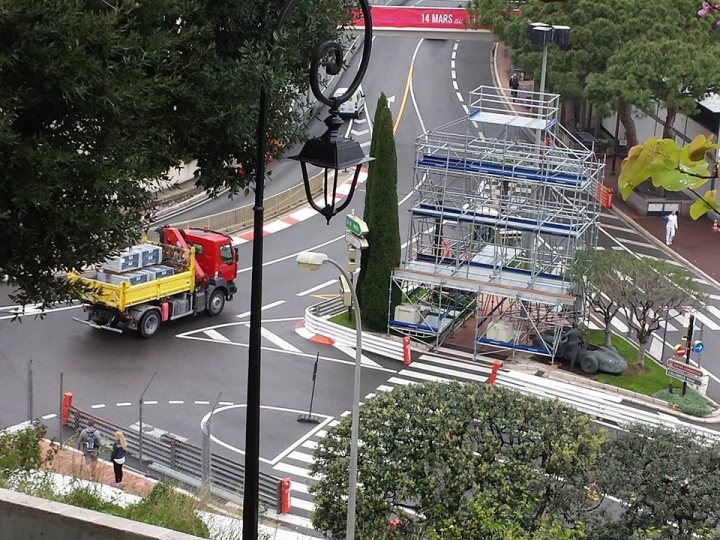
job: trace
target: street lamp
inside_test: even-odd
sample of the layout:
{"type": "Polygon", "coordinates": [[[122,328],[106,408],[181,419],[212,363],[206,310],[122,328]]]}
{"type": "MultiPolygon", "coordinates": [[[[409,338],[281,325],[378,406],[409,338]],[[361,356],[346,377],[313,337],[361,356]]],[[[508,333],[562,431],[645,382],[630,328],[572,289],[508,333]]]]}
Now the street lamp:
{"type": "MultiPolygon", "coordinates": [[[[356,350],[354,374],[351,433],[351,451],[348,484],[349,491],[348,496],[348,505],[346,523],[346,539],[354,539],[356,494],[357,490],[357,472],[360,392],[362,347],[362,327],[359,303],[354,286],[350,287],[352,300],[355,310],[356,338],[356,350]]],[[[352,283],[351,276],[343,269],[341,265],[323,253],[309,252],[300,252],[296,259],[299,267],[304,270],[315,271],[324,263],[329,263],[337,268],[348,283],[352,283]]]]}
{"type": "MultiPolygon", "coordinates": [[[[369,63],[372,40],[372,24],[368,0],[358,0],[360,5],[365,25],[362,60],[355,77],[345,93],[341,96],[329,98],[323,95],[318,83],[320,66],[322,61],[327,74],[337,75],[342,67],[343,48],[340,43],[325,40],[316,50],[310,64],[309,80],[312,91],[318,101],[330,107],[330,116],[326,121],[328,129],[322,137],[308,141],[297,158],[301,163],[306,193],[309,203],[329,220],[350,202],[359,173],[359,169],[366,160],[359,144],[338,135],[339,128],[342,124],[337,108],[350,97],[360,85],[369,63]],[[310,192],[306,163],[325,168],[324,205],[321,209],[313,201],[310,192]],[[335,208],[338,169],[356,166],[352,188],[346,199],[340,207],[335,208]],[[333,61],[324,61],[328,53],[333,53],[333,61]],[[335,173],[328,174],[328,169],[335,173]]],[[[259,95],[254,209],[249,340],[245,452],[245,479],[243,505],[243,540],[256,540],[258,533],[259,458],[261,355],[264,198],[265,163],[267,137],[268,91],[262,86],[259,95]]],[[[267,69],[271,70],[270,61],[276,48],[280,30],[299,0],[287,0],[282,7],[268,40],[267,69]]]]}

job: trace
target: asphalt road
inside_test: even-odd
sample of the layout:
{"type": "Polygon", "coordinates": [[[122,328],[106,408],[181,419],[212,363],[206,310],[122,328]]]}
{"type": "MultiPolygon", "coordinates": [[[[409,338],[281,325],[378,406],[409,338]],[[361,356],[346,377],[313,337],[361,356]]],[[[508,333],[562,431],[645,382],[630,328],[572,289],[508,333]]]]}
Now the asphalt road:
{"type": "MultiPolygon", "coordinates": [[[[218,318],[202,316],[180,320],[165,326],[157,337],[148,341],[136,337],[92,330],[71,320],[84,315],[79,307],[61,307],[41,319],[25,316],[22,323],[10,321],[12,306],[0,300],[0,425],[13,425],[26,419],[28,360],[34,360],[34,413],[37,417],[56,413],[60,402],[59,375],[63,372],[65,389],[74,392],[75,403],[131,430],[138,420],[138,399],[150,379],[158,372],[145,396],[144,422],[200,444],[200,423],[220,394],[221,408],[212,426],[217,439],[213,451],[236,457],[243,445],[249,311],[251,243],[240,246],[239,292],[218,318]]],[[[267,470],[275,473],[272,463],[298,446],[298,442],[309,436],[309,428],[294,420],[309,405],[312,367],[317,353],[321,357],[313,412],[330,421],[351,408],[353,356],[343,351],[303,339],[294,331],[306,308],[321,296],[336,293],[335,272],[329,266],[312,273],[299,271],[294,260],[298,252],[310,249],[324,252],[340,262],[345,259],[344,220],[336,217],[328,227],[322,217],[316,216],[265,237],[263,314],[265,333],[263,338],[261,451],[267,470]]],[[[371,64],[362,84],[368,100],[366,117],[345,127],[368,150],[376,101],[382,91],[391,100],[390,106],[397,123],[398,190],[402,239],[408,232],[408,206],[415,181],[412,166],[417,135],[463,116],[469,91],[481,84],[492,84],[490,66],[491,44],[471,41],[463,42],[376,37],[371,64]]],[[[362,396],[391,381],[402,366],[367,353],[362,375],[362,396]]],[[[268,191],[284,189],[300,180],[293,163],[282,161],[274,164],[274,178],[268,191]]],[[[610,236],[624,237],[621,229],[606,228],[607,235],[601,234],[601,245],[612,249],[610,236]]],[[[217,200],[200,213],[207,214],[227,209],[227,201],[217,200]]],[[[361,216],[364,192],[361,186],[351,204],[361,216]]],[[[704,331],[709,350],[719,345],[715,331],[704,331]]],[[[635,243],[620,242],[630,249],[643,248],[635,243]]],[[[0,298],[6,298],[8,287],[0,287],[0,298]]],[[[50,436],[56,430],[51,421],[50,436]]]]}
{"type": "MultiPolygon", "coordinates": [[[[148,342],[133,336],[95,331],[71,319],[84,317],[80,307],[51,311],[42,319],[27,316],[20,322],[12,322],[9,301],[1,302],[0,321],[0,363],[2,398],[0,425],[12,425],[25,419],[27,404],[27,364],[32,358],[34,369],[34,414],[39,417],[57,412],[60,399],[59,377],[62,371],[65,391],[73,391],[75,403],[130,429],[137,421],[139,396],[156,371],[157,375],[145,395],[144,422],[200,443],[200,421],[221,393],[225,406],[213,428],[218,437],[233,447],[242,448],[246,381],[251,243],[240,246],[240,260],[245,262],[238,275],[239,292],[218,318],[201,316],[180,320],[164,327],[158,336],[148,342]]],[[[264,311],[266,334],[264,338],[262,393],[263,415],[261,452],[268,460],[290,446],[305,429],[294,421],[299,411],[307,409],[310,395],[312,366],[317,352],[321,355],[314,411],[332,418],[351,408],[353,358],[345,352],[306,341],[295,333],[295,325],[307,305],[316,302],[318,294],[335,293],[337,285],[329,284],[311,294],[297,295],[338,277],[328,266],[315,273],[299,272],[293,258],[299,250],[318,249],[341,261],[345,259],[344,222],[338,217],[328,226],[322,217],[317,216],[265,238],[264,311]]],[[[464,114],[452,85],[452,71],[470,74],[462,80],[464,94],[487,79],[491,45],[472,41],[455,46],[455,42],[379,37],[375,39],[373,59],[363,83],[369,109],[363,121],[347,125],[353,136],[368,148],[371,134],[367,120],[372,118],[380,91],[390,98],[394,118],[400,118],[396,135],[399,168],[398,193],[401,200],[412,191],[413,179],[412,164],[415,138],[424,130],[464,114]],[[453,49],[456,57],[454,71],[450,66],[453,49]],[[413,62],[411,85],[407,79],[413,62]]],[[[398,367],[367,354],[370,365],[363,368],[363,393],[370,392],[398,371],[398,367]]],[[[351,206],[362,214],[363,189],[359,189],[351,206]]],[[[407,212],[401,212],[401,232],[407,232],[407,212]]],[[[276,164],[274,175],[286,169],[283,161],[276,164]]],[[[233,453],[232,447],[220,446],[218,451],[233,453]]],[[[0,288],[1,297],[6,299],[7,288],[0,288]]],[[[56,429],[50,421],[50,435],[56,429]]]]}

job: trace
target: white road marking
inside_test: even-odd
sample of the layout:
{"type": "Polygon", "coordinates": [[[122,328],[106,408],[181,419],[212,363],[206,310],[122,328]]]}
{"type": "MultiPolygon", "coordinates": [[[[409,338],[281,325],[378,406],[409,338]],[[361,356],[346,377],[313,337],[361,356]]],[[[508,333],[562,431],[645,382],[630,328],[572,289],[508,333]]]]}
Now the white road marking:
{"type": "Polygon", "coordinates": [[[623,322],[618,319],[619,318],[614,318],[612,322],[611,321],[611,326],[615,328],[620,332],[623,334],[627,333],[629,329],[627,325],[623,322]]]}
{"type": "MultiPolygon", "coordinates": [[[[44,312],[46,313],[51,313],[63,311],[83,307],[81,303],[77,305],[75,305],[59,308],[49,309],[44,312]]],[[[33,315],[39,315],[40,312],[33,312],[31,313],[24,313],[26,314],[21,313],[10,315],[0,317],[0,320],[12,319],[16,317],[23,317],[33,315]]]]}
{"type": "Polygon", "coordinates": [[[57,416],[56,414],[49,414],[41,417],[42,419],[46,420],[54,418],[58,417],[57,416]]]}
{"type": "Polygon", "coordinates": [[[710,305],[706,305],[705,308],[707,310],[720,320],[720,309],[714,306],[710,305]]]}
{"type": "Polygon", "coordinates": [[[104,408],[107,406],[104,404],[94,404],[90,406],[93,409],[97,409],[104,408]]]}
{"type": "Polygon", "coordinates": [[[298,498],[294,497],[291,497],[291,508],[297,508],[313,512],[315,508],[315,506],[313,502],[298,498]]]}
{"type": "Polygon", "coordinates": [[[316,480],[320,478],[311,474],[308,469],[280,462],[273,467],[273,469],[288,473],[293,475],[316,480]]]}
{"type": "MultiPolygon", "coordinates": [[[[143,434],[159,439],[165,436],[169,436],[182,442],[188,442],[187,438],[180,436],[163,429],[155,427],[149,424],[143,423],[143,434]]],[[[129,428],[135,431],[139,432],[140,430],[139,421],[129,426],[129,428]]]]}
{"type": "Polygon", "coordinates": [[[457,91],[459,90],[459,88],[458,84],[456,80],[453,80],[452,83],[454,90],[457,91]]]}
{"type": "Polygon", "coordinates": [[[231,340],[225,336],[213,329],[208,329],[210,330],[204,330],[203,333],[205,334],[210,338],[214,340],[227,342],[231,340]]]}
{"type": "Polygon", "coordinates": [[[130,406],[133,404],[130,402],[119,402],[115,404],[117,405],[115,406],[120,407],[125,407],[130,406]]]}
{"type": "MultiPolygon", "coordinates": [[[[603,223],[601,223],[599,228],[608,228],[625,232],[637,233],[635,229],[630,226],[626,225],[627,226],[621,226],[603,223]]],[[[617,239],[620,240],[622,239],[617,239]]]]}
{"type": "Polygon", "coordinates": [[[154,405],[158,404],[158,401],[154,400],[151,400],[147,401],[143,400],[143,404],[148,405],[154,405]]]}
{"type": "Polygon", "coordinates": [[[197,400],[193,402],[195,403],[193,404],[200,405],[208,405],[211,403],[208,401],[197,400]]]}
{"type": "MultiPolygon", "coordinates": [[[[455,69],[456,67],[456,63],[454,59],[450,62],[451,70],[456,70],[455,69]]],[[[453,71],[453,77],[455,77],[454,73],[456,73],[453,71]]]]}
{"type": "Polygon", "coordinates": [[[306,494],[309,494],[309,489],[307,485],[301,482],[297,481],[292,481],[291,484],[291,489],[292,491],[306,494]]]}
{"type": "Polygon", "coordinates": [[[334,284],[339,281],[336,279],[332,279],[325,282],[305,290],[297,294],[296,296],[302,297],[327,287],[334,284]]]}
{"type": "Polygon", "coordinates": [[[289,217],[295,220],[303,221],[317,215],[317,212],[311,207],[305,207],[292,213],[289,217]]]}
{"type": "Polygon", "coordinates": [[[317,448],[318,444],[317,442],[308,440],[308,441],[303,442],[301,445],[303,447],[314,450],[317,448]]]}
{"type": "MultiPolygon", "coordinates": [[[[333,347],[334,347],[345,354],[352,358],[356,358],[356,351],[353,347],[340,345],[337,343],[333,343],[333,347]]],[[[381,367],[380,364],[370,359],[363,355],[361,355],[361,365],[371,366],[376,367],[381,367]]]]}
{"type": "MultiPolygon", "coordinates": [[[[261,311],[264,311],[283,304],[287,301],[283,300],[278,300],[280,301],[273,302],[264,306],[261,307],[261,311]]],[[[237,318],[244,318],[248,317],[251,313],[252,312],[248,311],[237,315],[237,318]]]]}
{"type": "Polygon", "coordinates": [[[376,391],[384,392],[388,392],[393,390],[393,387],[392,387],[385,385],[381,385],[376,388],[376,391]]]}
{"type": "Polygon", "coordinates": [[[625,244],[629,244],[637,246],[642,247],[653,249],[657,249],[657,247],[653,245],[643,242],[621,238],[619,238],[620,241],[625,244]]]}
{"type": "Polygon", "coordinates": [[[293,451],[286,456],[289,459],[293,459],[297,461],[301,461],[307,463],[314,463],[314,458],[312,455],[297,451],[293,451]]]}
{"type": "Polygon", "coordinates": [[[275,345],[285,351],[300,353],[302,351],[293,345],[278,336],[274,333],[264,327],[261,327],[261,333],[262,337],[270,341],[275,345]]]}
{"type": "Polygon", "coordinates": [[[219,404],[217,405],[222,406],[230,406],[235,404],[233,402],[221,401],[217,403],[219,404]]]}
{"type": "MultiPolygon", "coordinates": [[[[451,77],[452,79],[456,79],[456,73],[453,68],[451,71],[451,77]]],[[[453,63],[454,65],[454,62],[451,62],[451,68],[453,63]]]]}
{"type": "Polygon", "coordinates": [[[390,382],[394,384],[405,385],[413,384],[417,384],[417,382],[415,381],[411,381],[404,379],[396,377],[390,377],[387,382],[390,382]]]}
{"type": "Polygon", "coordinates": [[[184,404],[184,401],[180,400],[171,400],[167,402],[172,405],[176,405],[174,404],[180,405],[184,404]]]}
{"type": "Polygon", "coordinates": [[[287,228],[291,226],[291,224],[282,220],[278,219],[264,225],[263,230],[268,233],[273,233],[278,232],[287,228]]]}
{"type": "Polygon", "coordinates": [[[720,326],[714,321],[703,314],[699,312],[695,312],[695,317],[701,321],[702,323],[713,331],[720,330],[720,326]]]}

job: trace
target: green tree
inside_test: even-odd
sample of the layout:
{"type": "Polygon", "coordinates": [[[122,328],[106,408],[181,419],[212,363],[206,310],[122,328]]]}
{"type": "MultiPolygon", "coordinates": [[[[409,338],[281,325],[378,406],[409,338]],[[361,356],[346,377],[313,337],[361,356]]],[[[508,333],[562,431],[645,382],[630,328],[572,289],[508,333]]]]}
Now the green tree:
{"type": "Polygon", "coordinates": [[[609,511],[588,527],[589,537],[606,540],[624,540],[630,538],[662,538],[691,539],[696,532],[699,538],[718,538],[716,528],[720,522],[720,446],[700,437],[696,432],[660,427],[649,427],[638,424],[620,432],[606,442],[603,465],[598,471],[597,486],[601,491],[623,500],[622,512],[609,511]]]}
{"type": "MultiPolygon", "coordinates": [[[[483,385],[430,383],[399,388],[365,402],[360,412],[359,479],[357,506],[358,538],[382,538],[388,528],[388,520],[396,515],[399,520],[398,534],[407,538],[413,535],[441,537],[452,524],[470,526],[479,531],[491,526],[493,519],[511,519],[532,538],[544,538],[535,533],[556,525],[556,518],[565,523],[576,523],[587,509],[586,488],[596,464],[605,434],[593,428],[591,418],[556,401],[532,398],[506,390],[483,385]],[[491,499],[495,506],[484,515],[477,506],[491,499]]],[[[322,478],[311,489],[317,498],[313,519],[314,527],[340,538],[345,530],[350,424],[346,417],[319,444],[311,470],[322,478]]]]}
{"type": "Polygon", "coordinates": [[[703,296],[698,285],[685,269],[660,260],[640,258],[628,253],[623,253],[615,259],[614,269],[617,275],[619,295],[616,301],[620,302],[629,326],[634,332],[639,344],[637,359],[637,365],[644,368],[644,358],[653,333],[661,327],[662,323],[671,318],[686,307],[696,307],[703,296]]]}
{"type": "Polygon", "coordinates": [[[270,96],[268,136],[285,144],[302,137],[300,112],[288,112],[289,105],[307,85],[307,62],[319,42],[339,35],[338,23],[351,17],[347,0],[311,0],[299,4],[279,34],[272,62],[268,61],[268,44],[280,2],[158,0],[153,2],[82,0],[35,2],[7,0],[0,11],[0,269],[0,276],[7,275],[20,302],[54,302],[73,297],[73,291],[54,277],[60,272],[93,264],[137,239],[152,205],[149,186],[162,181],[167,171],[181,161],[197,158],[201,169],[198,184],[213,193],[227,185],[234,194],[249,187],[252,178],[260,87],[266,88],[270,96]],[[244,165],[245,175],[237,175],[237,164],[244,165]]]}
{"type": "Polygon", "coordinates": [[[688,190],[694,193],[698,198],[690,207],[690,215],[695,220],[710,211],[720,209],[716,190],[710,190],[701,195],[695,190],[717,176],[717,170],[711,174],[708,160],[720,145],[713,143],[712,137],[698,136],[690,143],[680,148],[673,139],[660,139],[653,137],[631,148],[627,157],[623,161],[618,181],[621,196],[626,199],[635,188],[649,180],[654,187],[660,187],[673,192],[688,190]]]}
{"type": "Polygon", "coordinates": [[[378,331],[386,331],[388,318],[388,309],[392,310],[399,302],[400,295],[398,289],[391,285],[391,275],[393,270],[399,266],[401,253],[397,199],[397,161],[393,130],[392,116],[385,95],[381,94],[378,102],[374,120],[374,129],[370,155],[376,159],[370,165],[366,186],[364,218],[369,230],[367,237],[369,247],[364,250],[361,259],[361,268],[357,288],[363,321],[368,327],[378,331]]]}
{"type": "Polygon", "coordinates": [[[573,277],[580,288],[580,293],[588,305],[599,315],[603,322],[605,346],[612,347],[612,328],[611,324],[624,303],[623,295],[626,291],[619,280],[616,268],[616,261],[624,255],[612,250],[604,250],[590,253],[586,252],[580,253],[574,262],[572,270],[573,277]]]}

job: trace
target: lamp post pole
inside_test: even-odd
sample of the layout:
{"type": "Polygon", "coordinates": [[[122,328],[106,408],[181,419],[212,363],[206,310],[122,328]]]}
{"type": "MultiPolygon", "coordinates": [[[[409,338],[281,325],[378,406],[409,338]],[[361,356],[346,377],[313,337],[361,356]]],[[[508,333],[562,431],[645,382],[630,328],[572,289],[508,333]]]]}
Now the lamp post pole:
{"type": "MultiPolygon", "coordinates": [[[[261,359],[261,322],[262,312],[264,197],[265,158],[267,143],[267,118],[270,98],[264,86],[260,90],[259,101],[254,185],[255,189],[252,250],[250,315],[246,409],[245,466],[242,540],[256,540],[258,536],[259,510],[259,475],[261,359]]],[[[342,46],[336,42],[326,41],[317,48],[312,59],[309,81],[313,93],[320,102],[331,107],[331,116],[326,122],[329,129],[325,140],[310,140],[303,148],[336,150],[338,145],[345,149],[355,150],[361,154],[335,165],[335,183],[338,169],[356,165],[363,153],[358,143],[338,138],[336,134],[337,107],[351,96],[358,87],[368,65],[372,40],[372,24],[368,0],[359,0],[365,25],[362,59],[355,78],[344,95],[330,99],[323,96],[318,84],[318,67],[329,52],[334,53],[334,61],[326,61],[325,66],[327,73],[337,74],[342,66],[342,46]]],[[[281,9],[268,41],[267,62],[268,72],[280,30],[290,13],[301,0],[287,0],[281,9]]],[[[343,204],[335,208],[335,185],[331,194],[331,201],[327,202],[327,167],[325,172],[326,180],[326,205],[321,212],[328,220],[350,202],[360,168],[358,164],[350,193],[343,204]]],[[[308,157],[300,156],[308,202],[318,210],[309,191],[305,161],[316,164],[321,156],[310,152],[308,157]]],[[[334,156],[347,156],[347,152],[333,151],[334,156]]],[[[359,372],[356,376],[359,383],[359,372]]]]}
{"type": "Polygon", "coordinates": [[[354,373],[351,433],[351,450],[348,483],[348,505],[346,523],[346,539],[354,539],[357,483],[358,442],[359,436],[359,411],[361,372],[362,349],[362,326],[359,302],[350,274],[337,262],[329,258],[325,260],[337,268],[350,286],[352,301],[355,308],[356,349],[354,373]]]}

